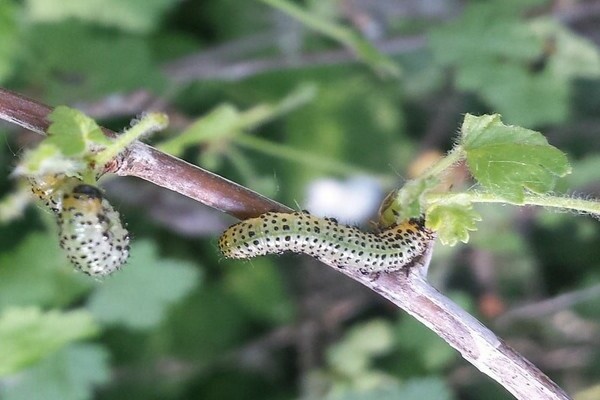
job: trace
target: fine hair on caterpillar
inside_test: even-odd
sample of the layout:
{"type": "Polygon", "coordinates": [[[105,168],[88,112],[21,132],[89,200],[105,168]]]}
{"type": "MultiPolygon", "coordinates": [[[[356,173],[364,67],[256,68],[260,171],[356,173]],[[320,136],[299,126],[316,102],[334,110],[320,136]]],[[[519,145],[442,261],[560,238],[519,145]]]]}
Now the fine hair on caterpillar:
{"type": "Polygon", "coordinates": [[[269,254],[280,254],[286,252],[303,253],[340,268],[356,269],[366,274],[372,273],[397,271],[407,266],[417,257],[424,253],[428,244],[434,237],[433,232],[424,227],[424,222],[419,219],[413,219],[386,229],[378,233],[364,232],[355,227],[339,224],[336,220],[329,218],[319,218],[303,212],[285,213],[270,212],[234,225],[227,229],[219,239],[219,247],[226,258],[243,259],[269,254]]]}
{"type": "Polygon", "coordinates": [[[63,193],[58,214],[58,218],[60,245],[66,253],[68,259],[79,271],[92,276],[106,276],[118,269],[125,263],[129,255],[129,234],[122,224],[119,214],[103,196],[101,191],[94,186],[86,184],[79,184],[72,189],[63,193]]]}

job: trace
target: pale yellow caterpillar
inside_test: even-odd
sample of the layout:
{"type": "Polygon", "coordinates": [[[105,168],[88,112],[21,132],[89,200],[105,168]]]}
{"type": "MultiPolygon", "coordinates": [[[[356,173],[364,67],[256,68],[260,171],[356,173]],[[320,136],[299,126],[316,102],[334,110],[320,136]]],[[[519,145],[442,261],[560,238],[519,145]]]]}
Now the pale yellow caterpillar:
{"type": "Polygon", "coordinates": [[[415,258],[423,253],[434,236],[430,230],[426,229],[422,220],[412,219],[404,223],[393,226],[379,233],[368,233],[351,226],[342,225],[333,219],[321,219],[304,212],[286,213],[277,213],[271,212],[239,223],[228,228],[219,239],[219,247],[226,258],[243,259],[268,254],[278,254],[286,252],[303,253],[341,268],[357,269],[364,273],[390,272],[399,270],[410,264],[415,258]]]}
{"type": "Polygon", "coordinates": [[[93,186],[85,184],[76,185],[71,191],[63,193],[59,206],[58,218],[60,245],[65,251],[68,259],[79,270],[91,276],[102,276],[110,274],[121,267],[126,261],[129,255],[129,235],[126,229],[122,225],[119,214],[102,195],[99,189],[93,186]]]}

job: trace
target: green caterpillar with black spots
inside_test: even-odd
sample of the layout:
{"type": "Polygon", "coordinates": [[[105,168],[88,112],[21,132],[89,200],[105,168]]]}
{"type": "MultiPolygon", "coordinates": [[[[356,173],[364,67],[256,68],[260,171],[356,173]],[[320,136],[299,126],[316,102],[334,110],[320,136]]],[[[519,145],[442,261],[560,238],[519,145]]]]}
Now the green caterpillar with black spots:
{"type": "Polygon", "coordinates": [[[245,259],[268,254],[280,254],[286,252],[303,253],[339,268],[357,269],[364,274],[398,271],[409,265],[417,257],[423,254],[434,237],[434,233],[425,227],[423,219],[412,219],[397,225],[392,226],[378,233],[364,232],[355,227],[340,224],[333,218],[319,218],[304,212],[284,213],[269,212],[252,219],[245,220],[228,228],[219,239],[219,247],[225,257],[235,259],[245,259]]]}
{"type": "Polygon", "coordinates": [[[109,275],[122,267],[128,259],[130,248],[130,239],[129,234],[122,222],[119,214],[112,206],[97,187],[84,183],[79,179],[58,174],[39,177],[33,177],[29,178],[32,193],[41,200],[43,205],[50,211],[56,215],[59,229],[59,242],[68,259],[76,269],[90,276],[99,277],[109,275]]]}

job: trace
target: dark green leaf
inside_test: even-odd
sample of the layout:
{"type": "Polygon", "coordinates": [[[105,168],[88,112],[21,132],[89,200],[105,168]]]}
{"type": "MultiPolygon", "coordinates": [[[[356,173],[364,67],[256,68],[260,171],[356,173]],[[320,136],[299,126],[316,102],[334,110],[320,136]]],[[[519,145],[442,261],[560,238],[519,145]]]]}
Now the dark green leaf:
{"type": "Polygon", "coordinates": [[[185,262],[158,258],[155,248],[151,242],[139,241],[133,244],[129,262],[119,271],[105,281],[91,296],[89,302],[90,311],[98,320],[108,324],[118,324],[137,329],[148,329],[161,322],[170,306],[180,300],[190,292],[199,282],[199,270],[195,265],[185,262]]]}
{"type": "Polygon", "coordinates": [[[143,33],[154,29],[163,13],[174,4],[176,0],[81,0],[66,2],[62,0],[27,0],[29,16],[32,20],[40,22],[54,22],[67,20],[73,18],[96,23],[111,27],[116,27],[126,30],[143,33]]]}
{"type": "Polygon", "coordinates": [[[10,252],[0,254],[0,310],[5,310],[8,306],[19,305],[58,306],[67,305],[91,287],[91,281],[80,274],[75,273],[72,267],[68,262],[59,247],[58,242],[53,234],[34,233],[28,236],[19,245],[10,252]]]}

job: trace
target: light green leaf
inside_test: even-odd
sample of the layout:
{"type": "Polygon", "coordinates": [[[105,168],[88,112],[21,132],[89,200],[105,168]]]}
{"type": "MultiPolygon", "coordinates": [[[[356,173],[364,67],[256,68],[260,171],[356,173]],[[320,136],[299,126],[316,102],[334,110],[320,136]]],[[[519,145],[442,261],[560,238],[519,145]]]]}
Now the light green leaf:
{"type": "Polygon", "coordinates": [[[13,385],[7,385],[2,398],[6,400],[78,400],[93,399],[93,387],[109,381],[108,353],[104,348],[98,345],[82,344],[72,344],[51,355],[30,369],[13,385]]]}
{"type": "Polygon", "coordinates": [[[65,157],[58,146],[52,143],[42,142],[34,149],[27,151],[22,157],[14,171],[15,175],[22,176],[26,175],[42,176],[48,174],[55,174],[59,173],[69,175],[74,175],[84,167],[83,163],[79,160],[65,157]]]}
{"type": "Polygon", "coordinates": [[[198,145],[213,141],[224,140],[237,133],[238,129],[240,113],[232,104],[222,104],[212,110],[189,126],[186,130],[176,137],[158,146],[161,150],[170,154],[180,155],[188,145],[198,145]]]}
{"type": "Polygon", "coordinates": [[[96,23],[103,25],[141,33],[149,32],[155,28],[160,18],[177,1],[171,0],[130,0],[126,1],[118,0],[27,0],[26,4],[29,15],[32,21],[41,22],[58,22],[73,18],[96,23]]]}
{"type": "Polygon", "coordinates": [[[385,227],[404,221],[410,218],[415,218],[421,216],[423,212],[422,205],[425,204],[424,197],[427,192],[436,186],[439,182],[438,177],[432,176],[431,177],[419,178],[409,181],[399,190],[395,194],[391,194],[384,202],[380,211],[380,224],[385,227]]]}
{"type": "Polygon", "coordinates": [[[456,245],[459,241],[467,243],[469,239],[469,231],[476,231],[476,222],[481,221],[481,217],[476,211],[472,209],[472,204],[467,201],[463,202],[456,198],[457,201],[450,203],[436,203],[430,206],[426,213],[426,224],[427,228],[434,230],[443,244],[452,246],[456,245]]]}
{"type": "Polygon", "coordinates": [[[347,376],[357,376],[367,371],[373,357],[391,351],[393,344],[393,332],[391,324],[382,320],[374,320],[354,328],[349,332],[345,338],[334,346],[328,349],[327,356],[328,363],[337,371],[347,376]]]}
{"type": "Polygon", "coordinates": [[[100,128],[95,121],[78,110],[64,106],[57,106],[48,117],[52,122],[48,129],[48,137],[45,142],[56,146],[64,155],[69,156],[80,155],[98,145],[103,145],[111,142],[102,132],[100,128]]]}
{"type": "Polygon", "coordinates": [[[515,126],[507,126],[502,123],[499,115],[487,115],[479,117],[467,114],[463,123],[461,143],[467,154],[467,164],[472,175],[485,189],[494,194],[516,204],[521,204],[527,191],[539,194],[543,194],[553,189],[557,178],[570,173],[571,169],[565,154],[558,149],[548,144],[544,136],[538,132],[515,126]]]}
{"type": "MultiPolygon", "coordinates": [[[[562,122],[568,117],[570,98],[570,83],[575,74],[566,73],[566,69],[558,65],[577,65],[566,55],[570,52],[585,65],[581,70],[591,71],[595,57],[560,34],[553,35],[545,24],[531,24],[515,9],[529,7],[528,2],[511,1],[471,2],[462,16],[452,22],[434,30],[431,39],[434,56],[443,64],[455,67],[457,88],[477,93],[495,109],[512,122],[526,126],[562,122]],[[555,40],[557,52],[547,52],[548,44],[555,40]],[[542,65],[536,69],[537,64],[542,65]]],[[[578,67],[571,67],[572,72],[578,67]]]]}
{"type": "Polygon", "coordinates": [[[136,329],[148,329],[161,322],[170,306],[188,294],[199,283],[199,272],[196,266],[188,262],[178,261],[158,258],[154,245],[147,241],[137,241],[132,247],[130,261],[123,268],[105,281],[91,296],[88,305],[91,312],[98,320],[108,324],[117,324],[136,329]]]}
{"type": "Polygon", "coordinates": [[[56,237],[53,233],[49,232],[45,234],[39,233],[30,234],[15,248],[11,251],[0,254],[0,311],[12,306],[36,305],[41,306],[62,306],[68,304],[91,287],[90,280],[80,274],[75,273],[60,249],[56,237]]]}
{"type": "Polygon", "coordinates": [[[538,36],[544,40],[551,43],[553,48],[551,55],[548,56],[548,67],[553,73],[556,76],[564,77],[569,79],[578,77],[594,79],[600,77],[600,52],[595,44],[581,35],[578,35],[569,30],[564,24],[559,23],[556,19],[544,18],[538,18],[531,23],[532,31],[538,36]]]}
{"type": "Polygon", "coordinates": [[[527,6],[526,2],[520,1],[489,2],[469,3],[464,13],[458,18],[433,30],[431,37],[431,45],[436,58],[445,64],[457,64],[461,66],[491,59],[514,60],[528,61],[532,56],[540,53],[542,41],[533,33],[531,29],[524,21],[520,20],[520,12],[515,12],[518,5],[527,6]]]}
{"type": "Polygon", "coordinates": [[[176,137],[159,145],[159,149],[165,152],[177,155],[182,153],[186,147],[193,145],[214,144],[218,152],[221,143],[234,139],[239,139],[239,135],[244,131],[252,129],[271,120],[295,110],[314,99],[318,91],[314,84],[303,84],[296,88],[278,102],[274,104],[259,104],[241,113],[234,105],[226,103],[216,107],[189,126],[186,130],[176,137]]]}
{"type": "Polygon", "coordinates": [[[89,313],[81,310],[68,312],[51,311],[43,313],[38,309],[32,308],[11,308],[4,311],[0,316],[0,376],[17,371],[36,362],[70,342],[93,336],[97,333],[97,327],[89,313]]]}
{"type": "Polygon", "coordinates": [[[543,123],[558,123],[563,121],[568,117],[570,94],[570,80],[554,75],[552,71],[546,70],[533,74],[523,66],[518,64],[504,63],[499,64],[495,61],[491,63],[481,60],[476,63],[465,65],[457,76],[457,87],[467,91],[477,91],[495,109],[499,110],[505,118],[515,123],[525,126],[531,126],[543,123]]]}

